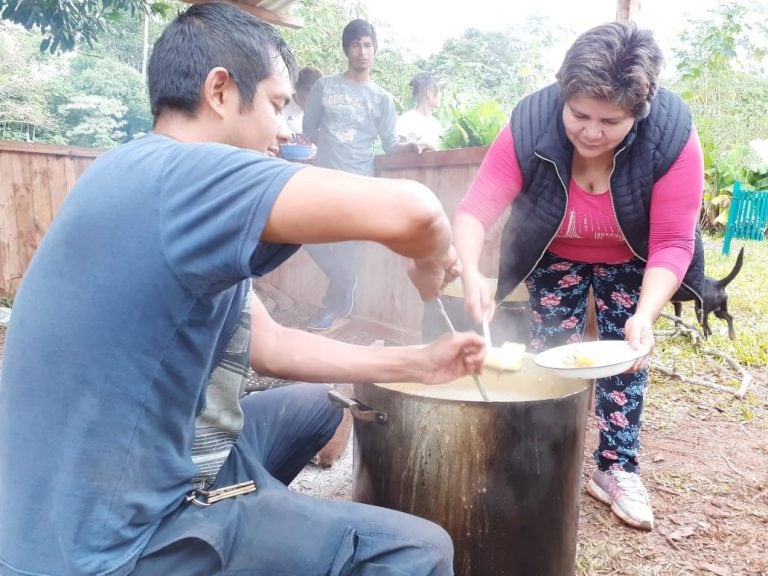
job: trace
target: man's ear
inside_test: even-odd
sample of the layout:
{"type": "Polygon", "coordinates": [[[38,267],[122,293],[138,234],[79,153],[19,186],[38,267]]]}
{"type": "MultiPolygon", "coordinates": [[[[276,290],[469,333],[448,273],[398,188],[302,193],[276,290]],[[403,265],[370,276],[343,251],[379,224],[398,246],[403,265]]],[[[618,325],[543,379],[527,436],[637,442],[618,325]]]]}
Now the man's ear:
{"type": "Polygon", "coordinates": [[[224,67],[215,67],[209,71],[204,83],[202,96],[203,104],[217,114],[223,114],[227,98],[231,98],[231,88],[234,83],[234,79],[224,67]]]}

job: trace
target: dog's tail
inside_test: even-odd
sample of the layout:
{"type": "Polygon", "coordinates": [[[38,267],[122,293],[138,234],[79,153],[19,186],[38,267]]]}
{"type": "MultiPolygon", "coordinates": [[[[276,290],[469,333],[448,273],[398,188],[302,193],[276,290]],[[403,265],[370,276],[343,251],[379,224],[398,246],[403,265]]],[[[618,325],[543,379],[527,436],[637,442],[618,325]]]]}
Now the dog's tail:
{"type": "Polygon", "coordinates": [[[742,247],[739,252],[735,263],[733,268],[729,274],[717,282],[718,288],[723,289],[738,275],[742,266],[743,262],[743,256],[744,248],[742,247]]]}

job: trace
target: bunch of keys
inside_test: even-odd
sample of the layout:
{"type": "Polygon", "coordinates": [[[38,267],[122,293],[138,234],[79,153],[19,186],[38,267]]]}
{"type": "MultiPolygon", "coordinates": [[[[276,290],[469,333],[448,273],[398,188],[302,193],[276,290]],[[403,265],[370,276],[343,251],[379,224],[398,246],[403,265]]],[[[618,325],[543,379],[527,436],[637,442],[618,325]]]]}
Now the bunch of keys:
{"type": "Polygon", "coordinates": [[[202,507],[206,507],[218,501],[233,497],[250,493],[256,491],[256,487],[253,479],[245,482],[240,483],[224,487],[214,490],[209,490],[197,489],[187,494],[186,501],[202,507]]]}

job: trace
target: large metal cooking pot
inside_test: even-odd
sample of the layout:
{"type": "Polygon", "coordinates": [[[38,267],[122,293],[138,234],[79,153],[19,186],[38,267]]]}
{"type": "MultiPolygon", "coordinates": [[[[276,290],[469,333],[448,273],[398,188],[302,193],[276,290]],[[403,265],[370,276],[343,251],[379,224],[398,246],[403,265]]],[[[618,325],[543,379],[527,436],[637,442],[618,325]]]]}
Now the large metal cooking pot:
{"type": "Polygon", "coordinates": [[[440,387],[414,384],[356,385],[354,398],[346,400],[355,415],[355,435],[353,500],[409,512],[440,524],[451,535],[455,548],[454,570],[458,576],[565,576],[573,572],[576,552],[580,481],[589,385],[588,381],[564,379],[536,366],[527,355],[522,371],[482,375],[491,400],[483,402],[470,377],[440,387]]]}

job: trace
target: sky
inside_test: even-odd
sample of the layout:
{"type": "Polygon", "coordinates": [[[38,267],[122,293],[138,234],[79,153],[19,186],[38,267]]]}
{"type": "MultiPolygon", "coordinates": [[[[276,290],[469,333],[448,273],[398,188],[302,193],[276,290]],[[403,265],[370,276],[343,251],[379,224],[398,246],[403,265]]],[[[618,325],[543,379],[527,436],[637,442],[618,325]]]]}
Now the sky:
{"type": "MultiPolygon", "coordinates": [[[[610,0],[464,0],[361,0],[368,6],[368,18],[375,22],[379,21],[390,25],[398,37],[415,56],[425,57],[440,50],[445,39],[460,36],[467,27],[473,27],[483,30],[498,31],[513,23],[523,21],[529,15],[539,14],[581,32],[593,26],[615,19],[617,1],[610,0]]],[[[703,14],[706,9],[715,6],[717,0],[641,0],[641,8],[636,20],[641,26],[653,29],[665,54],[669,53],[676,34],[680,31],[692,14],[703,14]]],[[[386,38],[380,38],[380,42],[386,42],[386,38]]]]}

